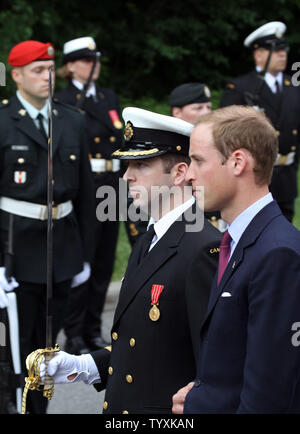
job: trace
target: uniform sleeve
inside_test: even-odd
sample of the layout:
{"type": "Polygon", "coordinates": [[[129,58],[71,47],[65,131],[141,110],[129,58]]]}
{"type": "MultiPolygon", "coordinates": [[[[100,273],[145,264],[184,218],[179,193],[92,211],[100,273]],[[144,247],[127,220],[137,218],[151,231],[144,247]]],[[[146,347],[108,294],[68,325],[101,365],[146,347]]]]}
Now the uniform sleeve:
{"type": "Polygon", "coordinates": [[[300,278],[300,256],[294,251],[287,248],[279,248],[264,258],[264,259],[248,290],[249,309],[246,358],[244,368],[244,380],[238,413],[284,413],[289,412],[289,406],[292,401],[296,386],[299,381],[300,351],[293,343],[293,326],[300,318],[299,300],[300,278]]]}
{"type": "Polygon", "coordinates": [[[111,347],[106,347],[106,348],[95,351],[90,354],[93,358],[95,362],[98,369],[101,380],[101,383],[96,383],[93,385],[98,392],[102,391],[106,388],[108,373],[108,369],[110,358],[111,351],[111,347]]]}

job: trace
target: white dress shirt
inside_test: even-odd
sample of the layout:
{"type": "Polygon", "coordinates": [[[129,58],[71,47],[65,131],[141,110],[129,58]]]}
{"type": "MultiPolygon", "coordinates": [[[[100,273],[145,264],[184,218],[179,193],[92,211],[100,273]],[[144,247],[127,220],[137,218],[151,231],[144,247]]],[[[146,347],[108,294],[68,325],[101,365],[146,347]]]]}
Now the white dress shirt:
{"type": "MultiPolygon", "coordinates": [[[[96,100],[97,102],[97,97],[96,88],[95,84],[92,82],[89,88],[86,93],[86,97],[92,96],[95,102],[96,100]]],[[[72,79],[72,82],[75,87],[81,91],[83,89],[84,85],[85,84],[83,84],[77,80],[76,79],[72,79]]]]}
{"type": "Polygon", "coordinates": [[[46,102],[43,108],[39,110],[36,108],[26,100],[23,98],[19,91],[16,92],[17,97],[27,112],[28,114],[33,120],[37,128],[39,129],[39,123],[37,118],[40,113],[42,114],[43,118],[43,124],[46,134],[48,135],[49,124],[48,119],[49,116],[48,111],[48,99],[46,102]]]}
{"type": "MultiPolygon", "coordinates": [[[[276,85],[276,81],[278,82],[279,86],[279,87],[282,91],[283,79],[283,74],[282,72],[278,72],[276,76],[273,75],[268,72],[267,72],[264,77],[264,79],[266,83],[272,92],[275,93],[277,92],[276,85]]],[[[257,66],[256,65],[256,70],[259,72],[263,71],[261,70],[263,69],[257,66]]]]}

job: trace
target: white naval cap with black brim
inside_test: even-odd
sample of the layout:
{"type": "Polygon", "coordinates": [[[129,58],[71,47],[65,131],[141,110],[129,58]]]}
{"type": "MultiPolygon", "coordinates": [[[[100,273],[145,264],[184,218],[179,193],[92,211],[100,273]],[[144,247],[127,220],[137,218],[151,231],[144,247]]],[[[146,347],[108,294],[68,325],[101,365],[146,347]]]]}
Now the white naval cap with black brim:
{"type": "Polygon", "coordinates": [[[101,54],[101,53],[97,51],[95,40],[91,37],[82,37],[71,40],[65,43],[63,49],[63,58],[62,63],[63,65],[70,62],[84,58],[95,57],[97,54],[98,58],[101,54]]]}
{"type": "Polygon", "coordinates": [[[125,124],[124,142],[121,148],[116,151],[112,154],[112,158],[122,159],[126,160],[135,159],[151,158],[168,153],[174,153],[188,156],[189,150],[189,138],[194,126],[194,125],[180,119],[156,113],[142,109],[133,107],[128,107],[124,109],[122,114],[125,124]]]}
{"type": "Polygon", "coordinates": [[[250,48],[254,50],[260,48],[270,49],[273,47],[275,50],[288,49],[288,43],[282,38],[286,30],[286,25],[282,22],[277,21],[273,21],[265,24],[261,26],[251,33],[244,41],[244,46],[250,48]]]}

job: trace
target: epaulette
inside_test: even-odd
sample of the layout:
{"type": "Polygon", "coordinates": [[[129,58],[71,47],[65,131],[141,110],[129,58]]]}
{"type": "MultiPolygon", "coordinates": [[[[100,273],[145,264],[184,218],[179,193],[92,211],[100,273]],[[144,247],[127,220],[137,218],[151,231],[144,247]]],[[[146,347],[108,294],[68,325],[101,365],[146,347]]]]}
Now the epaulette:
{"type": "Polygon", "coordinates": [[[65,108],[69,109],[76,112],[76,113],[80,113],[83,111],[81,110],[75,106],[70,104],[65,103],[61,101],[56,97],[54,97],[53,100],[53,102],[62,106],[65,108]]]}
{"type": "Polygon", "coordinates": [[[10,104],[10,100],[6,99],[2,99],[0,102],[0,108],[2,108],[6,107],[10,104]]]}

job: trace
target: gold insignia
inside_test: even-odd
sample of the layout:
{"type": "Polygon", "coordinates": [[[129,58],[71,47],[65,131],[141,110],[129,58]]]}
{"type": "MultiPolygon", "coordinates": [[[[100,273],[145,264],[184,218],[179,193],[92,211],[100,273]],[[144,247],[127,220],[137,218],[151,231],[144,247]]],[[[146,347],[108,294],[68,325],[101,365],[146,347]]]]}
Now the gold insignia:
{"type": "Polygon", "coordinates": [[[104,401],[103,405],[103,409],[106,410],[107,410],[108,406],[108,402],[106,401],[104,401]]]}
{"type": "Polygon", "coordinates": [[[138,156],[149,155],[160,151],[159,150],[158,148],[153,148],[153,149],[141,151],[126,151],[118,150],[113,153],[112,152],[112,156],[138,156]]]}
{"type": "Polygon", "coordinates": [[[178,145],[177,147],[176,145],[176,150],[179,151],[182,149],[180,145],[178,145]]]}
{"type": "Polygon", "coordinates": [[[297,135],[298,131],[297,129],[293,129],[292,132],[293,135],[297,135]]]}
{"type": "Polygon", "coordinates": [[[54,54],[54,50],[53,46],[50,45],[47,50],[47,54],[50,56],[53,56],[54,54]]]}
{"type": "Polygon", "coordinates": [[[116,141],[116,137],[114,136],[110,136],[109,140],[110,140],[111,143],[114,143],[116,141]]]}
{"type": "Polygon", "coordinates": [[[25,109],[21,109],[17,112],[22,116],[25,116],[26,114],[26,110],[25,109]]]}
{"type": "Polygon", "coordinates": [[[257,49],[258,48],[258,44],[256,44],[258,43],[254,44],[254,48],[257,49]]]}
{"type": "Polygon", "coordinates": [[[207,98],[210,98],[211,97],[211,93],[209,88],[206,86],[204,86],[204,92],[207,98]]]}
{"type": "Polygon", "coordinates": [[[288,80],[286,79],[285,78],[284,83],[287,87],[288,86],[292,83],[288,80]]]}
{"type": "Polygon", "coordinates": [[[133,124],[129,121],[128,121],[125,127],[124,138],[127,141],[131,140],[132,137],[134,133],[133,130],[133,124]]]}
{"type": "Polygon", "coordinates": [[[220,248],[214,248],[210,249],[210,251],[211,254],[215,253],[219,253],[220,252],[220,248]]]}
{"type": "Polygon", "coordinates": [[[132,236],[136,236],[140,233],[139,232],[136,228],[135,224],[131,223],[129,226],[130,230],[130,235],[132,236]]]}
{"type": "Polygon", "coordinates": [[[9,100],[8,102],[8,99],[4,99],[3,101],[2,99],[2,104],[6,104],[4,105],[8,104],[9,100]]]}
{"type": "Polygon", "coordinates": [[[235,89],[235,85],[232,83],[228,83],[226,86],[229,88],[233,89],[234,87],[235,89]]]}
{"type": "Polygon", "coordinates": [[[121,129],[122,127],[122,122],[119,120],[115,120],[113,123],[113,124],[116,129],[121,129]]]}
{"type": "Polygon", "coordinates": [[[282,36],[282,31],[280,31],[279,27],[277,30],[276,28],[275,35],[279,40],[282,36]]]}
{"type": "Polygon", "coordinates": [[[94,42],[90,41],[88,44],[88,47],[86,47],[90,50],[95,50],[96,46],[94,42]]]}
{"type": "Polygon", "coordinates": [[[110,352],[112,351],[112,346],[106,346],[105,349],[110,352]]]}

